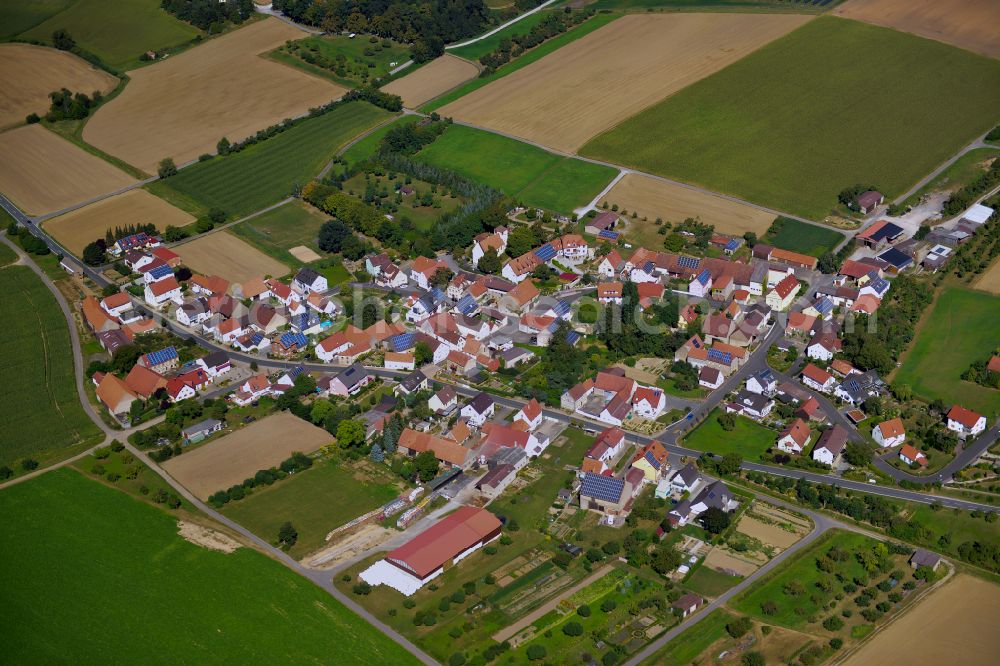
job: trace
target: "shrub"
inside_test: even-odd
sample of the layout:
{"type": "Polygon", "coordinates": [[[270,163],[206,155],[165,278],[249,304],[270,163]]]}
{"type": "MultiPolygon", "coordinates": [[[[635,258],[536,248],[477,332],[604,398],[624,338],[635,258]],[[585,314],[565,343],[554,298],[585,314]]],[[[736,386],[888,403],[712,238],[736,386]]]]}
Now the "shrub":
{"type": "Polygon", "coordinates": [[[366,596],[371,593],[371,586],[366,582],[362,581],[362,582],[355,584],[352,588],[353,593],[357,595],[366,596]]]}
{"type": "Polygon", "coordinates": [[[761,610],[764,615],[772,616],[778,614],[778,607],[772,600],[767,600],[761,604],[761,610]]]}
{"type": "Polygon", "coordinates": [[[604,612],[607,613],[614,611],[617,607],[617,603],[612,599],[607,599],[601,603],[600,609],[604,612]]]}
{"type": "Polygon", "coordinates": [[[764,666],[766,662],[764,656],[759,652],[747,652],[741,659],[742,666],[764,666]]]}
{"type": "Polygon", "coordinates": [[[410,609],[414,608],[416,604],[414,600],[408,598],[403,600],[402,604],[406,609],[410,609]]]}
{"type": "Polygon", "coordinates": [[[450,608],[450,601],[446,598],[444,598],[439,601],[438,607],[439,611],[443,612],[447,612],[450,608]]]}
{"type": "Polygon", "coordinates": [[[466,659],[464,653],[460,652],[454,652],[449,659],[449,666],[461,666],[466,663],[466,659]]]}
{"type": "Polygon", "coordinates": [[[544,645],[534,644],[527,648],[526,653],[529,660],[536,661],[544,659],[548,653],[544,645]]]}
{"type": "Polygon", "coordinates": [[[582,625],[576,621],[571,621],[562,626],[562,632],[566,635],[572,637],[577,637],[582,635],[584,631],[582,625]]]}
{"type": "Polygon", "coordinates": [[[465,599],[465,594],[460,591],[455,591],[450,598],[452,602],[457,604],[464,603],[465,599]]]}
{"type": "Polygon", "coordinates": [[[749,617],[741,617],[726,625],[726,630],[732,638],[739,638],[752,629],[753,624],[749,617]]]}
{"type": "Polygon", "coordinates": [[[461,627],[455,627],[451,628],[448,633],[450,637],[457,639],[463,634],[461,627]]]}
{"type": "Polygon", "coordinates": [[[824,628],[831,632],[840,630],[845,625],[842,619],[836,616],[829,616],[823,623],[824,628]]]}
{"type": "Polygon", "coordinates": [[[843,640],[840,638],[832,638],[829,642],[830,647],[835,650],[839,650],[843,644],[843,640]]]}
{"type": "Polygon", "coordinates": [[[583,604],[577,608],[577,614],[583,617],[590,617],[592,613],[591,609],[588,604],[583,604]]]}

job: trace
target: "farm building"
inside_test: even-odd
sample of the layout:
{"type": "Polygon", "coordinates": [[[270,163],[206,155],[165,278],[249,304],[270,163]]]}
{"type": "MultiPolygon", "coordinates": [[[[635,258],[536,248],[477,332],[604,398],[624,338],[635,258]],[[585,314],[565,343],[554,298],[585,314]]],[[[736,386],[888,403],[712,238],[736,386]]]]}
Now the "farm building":
{"type": "Polygon", "coordinates": [[[486,544],[500,536],[501,522],[491,513],[483,509],[466,506],[449,515],[402,546],[390,552],[381,560],[359,574],[360,578],[371,585],[387,585],[407,596],[411,596],[426,583],[443,573],[446,566],[454,565],[486,544]]]}
{"type": "Polygon", "coordinates": [[[886,220],[879,220],[867,229],[856,236],[856,239],[869,247],[877,250],[894,243],[903,235],[904,230],[897,225],[886,220]]]}

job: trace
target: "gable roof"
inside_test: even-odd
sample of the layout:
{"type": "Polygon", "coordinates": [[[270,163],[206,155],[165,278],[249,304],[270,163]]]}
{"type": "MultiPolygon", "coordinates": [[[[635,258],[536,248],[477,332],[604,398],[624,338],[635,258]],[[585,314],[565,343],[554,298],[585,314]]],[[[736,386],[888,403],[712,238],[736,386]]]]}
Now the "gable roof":
{"type": "Polygon", "coordinates": [[[885,440],[905,434],[905,429],[902,421],[899,417],[882,422],[876,426],[885,440]]]}
{"type": "Polygon", "coordinates": [[[532,421],[542,414],[542,408],[538,401],[534,398],[533,398],[520,409],[521,413],[530,421],[532,421]]]}
{"type": "Polygon", "coordinates": [[[814,364],[810,363],[802,369],[802,376],[822,385],[834,379],[831,374],[823,370],[814,364]]]}
{"type": "Polygon", "coordinates": [[[981,415],[973,411],[958,405],[954,405],[948,412],[947,418],[961,424],[966,428],[971,429],[977,424],[982,417],[981,415]]]}
{"type": "Polygon", "coordinates": [[[775,285],[774,290],[779,296],[779,297],[783,299],[789,295],[793,290],[799,286],[798,280],[797,280],[794,275],[788,275],[775,285]]]}
{"type": "Polygon", "coordinates": [[[388,553],[385,558],[399,564],[420,578],[426,577],[460,554],[483,540],[501,528],[501,522],[491,512],[479,508],[463,506],[418,535],[402,546],[388,553]]]}
{"type": "Polygon", "coordinates": [[[115,328],[119,327],[118,323],[112,318],[108,314],[100,305],[96,298],[92,296],[87,296],[82,303],[82,312],[88,324],[93,330],[98,331],[110,325],[115,328]]]}
{"type": "Polygon", "coordinates": [[[167,380],[159,374],[137,363],[129,372],[124,381],[126,386],[133,392],[147,399],[160,388],[166,386],[167,380]]]}
{"type": "Polygon", "coordinates": [[[810,429],[807,423],[802,418],[797,418],[781,431],[779,438],[783,439],[788,436],[799,445],[800,448],[805,446],[808,442],[810,435],[810,429]]]}
{"type": "Polygon", "coordinates": [[[817,449],[826,449],[835,457],[841,453],[846,446],[849,436],[848,431],[839,425],[836,425],[823,432],[815,448],[817,449]]]}
{"type": "Polygon", "coordinates": [[[124,400],[133,401],[139,397],[127,386],[125,382],[111,373],[107,373],[102,378],[96,389],[96,395],[107,408],[112,411],[116,410],[124,400]]]}

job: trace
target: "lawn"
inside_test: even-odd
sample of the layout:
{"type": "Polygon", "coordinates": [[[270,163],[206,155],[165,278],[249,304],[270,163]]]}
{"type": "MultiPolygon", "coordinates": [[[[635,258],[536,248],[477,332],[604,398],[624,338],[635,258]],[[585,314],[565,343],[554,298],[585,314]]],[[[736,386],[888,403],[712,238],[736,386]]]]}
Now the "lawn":
{"type": "Polygon", "coordinates": [[[527,34],[548,15],[545,10],[537,12],[522,19],[510,26],[484,39],[462,47],[448,50],[450,53],[478,63],[480,57],[494,51],[498,46],[501,40],[527,34]]]}
{"type": "Polygon", "coordinates": [[[8,639],[7,658],[13,663],[65,661],[69,654],[76,662],[106,662],[111,654],[115,661],[135,663],[276,662],[327,662],[334,653],[339,663],[417,663],[406,651],[383,636],[312,583],[248,547],[227,555],[201,548],[178,537],[175,520],[159,510],[65,468],[0,492],[0,509],[6,517],[2,538],[3,560],[0,577],[6,597],[0,615],[8,639]]]}
{"type": "Polygon", "coordinates": [[[977,177],[987,170],[984,166],[984,162],[1000,156],[1000,152],[995,148],[988,147],[973,149],[963,155],[934,179],[907,199],[904,203],[911,206],[915,205],[923,195],[939,191],[954,191],[973,181],[977,177]]]}
{"type": "Polygon", "coordinates": [[[729,575],[701,565],[685,582],[685,586],[695,592],[710,598],[717,597],[740,582],[743,577],[729,575]]]}
{"type": "Polygon", "coordinates": [[[1000,297],[955,286],[946,286],[939,293],[935,302],[917,326],[915,339],[902,359],[902,365],[893,378],[893,384],[909,384],[917,395],[928,400],[939,398],[949,405],[955,403],[990,416],[1000,410],[1000,392],[960,379],[961,375],[974,361],[984,359],[1000,342],[996,325],[1000,318],[1000,297]]]}
{"type": "Polygon", "coordinates": [[[720,609],[714,611],[686,630],[652,657],[651,663],[663,666],[685,666],[690,663],[707,648],[718,640],[726,636],[726,625],[733,620],[734,616],[720,609]]]}
{"type": "MultiPolygon", "coordinates": [[[[65,28],[82,48],[95,54],[107,64],[117,69],[129,69],[139,65],[139,56],[149,50],[159,51],[184,44],[200,34],[199,30],[161,9],[159,0],[117,0],[113,3],[102,0],[80,0],[70,3],[56,3],[49,0],[48,5],[69,4],[67,8],[21,34],[20,38],[50,42],[54,30],[65,28]]],[[[23,10],[17,13],[23,16],[33,10],[23,10]]]]}
{"type": "Polygon", "coordinates": [[[736,452],[740,454],[744,460],[754,461],[775,444],[777,433],[745,417],[736,416],[734,430],[724,431],[717,418],[722,412],[716,407],[700,425],[683,439],[682,445],[694,449],[719,455],[736,452]]]}
{"type": "Polygon", "coordinates": [[[427,113],[444,106],[492,82],[510,74],[537,61],[564,46],[593,32],[621,16],[621,14],[609,13],[598,14],[581,24],[556,37],[545,42],[496,70],[493,74],[473,79],[424,105],[420,110],[427,113]]]}
{"type": "Polygon", "coordinates": [[[4,369],[5,380],[0,388],[0,423],[5,434],[0,440],[0,463],[12,467],[27,456],[41,463],[49,462],[83,444],[99,442],[102,434],[82,409],[76,390],[71,341],[65,318],[52,294],[29,268],[24,266],[10,266],[0,270],[0,319],[6,323],[5,335],[0,338],[0,364],[4,369]]]}
{"type": "Polygon", "coordinates": [[[43,22],[72,4],[73,0],[35,0],[31,3],[10,1],[0,3],[0,39],[9,39],[43,22]]]}
{"type": "Polygon", "coordinates": [[[580,153],[684,180],[782,210],[820,219],[836,207],[838,191],[857,183],[873,183],[891,199],[995,123],[1000,99],[1000,86],[989,84],[1000,76],[1000,62],[905,33],[833,17],[821,17],[647,109],[586,144],[580,153]],[[885,89],[887,82],[906,81],[906,103],[885,89]]]}
{"type": "MultiPolygon", "coordinates": [[[[0,267],[6,266],[16,261],[17,257],[14,251],[9,248],[6,244],[0,242],[0,267]]],[[[9,217],[4,210],[3,214],[0,218],[0,224],[4,224],[5,227],[6,220],[4,219],[9,217]]]]}
{"type": "Polygon", "coordinates": [[[818,258],[827,252],[831,252],[836,245],[844,239],[843,235],[831,229],[805,223],[789,218],[779,218],[759,241],[780,248],[813,256],[818,258]]]}
{"type": "Polygon", "coordinates": [[[297,267],[304,263],[293,256],[288,250],[293,247],[304,246],[312,249],[322,256],[326,254],[319,250],[317,242],[319,230],[328,217],[298,199],[258,216],[235,225],[228,230],[284,264],[297,267]]]}
{"type": "Polygon", "coordinates": [[[499,189],[509,196],[530,205],[568,215],[576,208],[588,204],[615,176],[615,169],[553,154],[529,144],[485,131],[453,124],[432,143],[418,153],[419,160],[455,171],[469,178],[499,189]]]}
{"type": "Polygon", "coordinates": [[[384,39],[387,44],[383,47],[383,40],[362,34],[352,39],[345,35],[309,37],[280,47],[271,53],[271,58],[350,87],[369,84],[373,79],[386,76],[390,70],[410,59],[408,46],[384,39]]]}
{"type": "Polygon", "coordinates": [[[387,474],[375,475],[369,470],[358,471],[344,463],[321,461],[306,471],[262,489],[258,489],[245,499],[226,504],[222,513],[240,523],[266,540],[275,542],[279,527],[286,521],[292,522],[299,534],[299,539],[289,553],[294,557],[302,557],[324,545],[326,535],[329,531],[394,499],[400,492],[387,474]]]}
{"type": "Polygon", "coordinates": [[[341,154],[341,158],[347,161],[348,165],[353,165],[374,155],[377,151],[382,140],[391,128],[406,124],[411,124],[419,120],[419,116],[408,115],[399,118],[375,130],[349,147],[341,154]]]}
{"type": "Polygon", "coordinates": [[[321,116],[307,120],[286,131],[237,153],[193,165],[161,183],[164,189],[171,189],[207,207],[218,207],[225,211],[231,220],[261,209],[290,195],[297,186],[302,186],[312,179],[334,155],[339,147],[367,129],[390,117],[390,113],[365,102],[353,102],[339,107],[321,116]]]}

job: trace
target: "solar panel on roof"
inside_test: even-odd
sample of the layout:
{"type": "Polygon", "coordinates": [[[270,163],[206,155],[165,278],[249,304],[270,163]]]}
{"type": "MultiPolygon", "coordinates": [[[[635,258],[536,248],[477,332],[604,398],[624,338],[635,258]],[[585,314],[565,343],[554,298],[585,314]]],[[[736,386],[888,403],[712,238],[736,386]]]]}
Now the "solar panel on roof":
{"type": "Polygon", "coordinates": [[[411,348],[415,345],[415,333],[403,333],[390,338],[390,344],[394,351],[398,352],[407,350],[411,348]]]}
{"type": "Polygon", "coordinates": [[[580,334],[576,331],[570,330],[567,331],[566,340],[568,344],[573,345],[580,339],[580,334]]]}
{"type": "Polygon", "coordinates": [[[570,311],[570,306],[567,302],[563,301],[557,301],[557,303],[552,307],[552,311],[558,316],[562,316],[566,314],[570,311]]]}
{"type": "Polygon", "coordinates": [[[173,274],[172,269],[166,264],[155,267],[148,272],[150,276],[156,279],[160,279],[173,274]]]}
{"type": "Polygon", "coordinates": [[[708,269],[704,269],[697,277],[697,281],[702,284],[707,284],[710,279],[710,273],[708,269]]]}
{"type": "Polygon", "coordinates": [[[556,256],[556,251],[549,243],[540,247],[533,252],[540,260],[547,262],[556,256]]]}
{"type": "Polygon", "coordinates": [[[178,357],[176,349],[172,346],[169,347],[147,354],[147,360],[150,365],[158,365],[178,357]]]}
{"type": "Polygon", "coordinates": [[[725,246],[725,249],[732,251],[739,247],[739,242],[735,239],[730,239],[725,246]]]}
{"type": "Polygon", "coordinates": [[[621,235],[617,232],[606,230],[602,230],[604,231],[599,232],[598,237],[606,239],[615,240],[621,235]]]}
{"type": "Polygon", "coordinates": [[[587,473],[584,478],[581,489],[581,494],[601,500],[611,502],[617,502],[621,497],[624,485],[624,480],[613,477],[609,477],[587,473]]]}
{"type": "Polygon", "coordinates": [[[700,340],[696,339],[698,338],[693,338],[692,341],[692,346],[697,349],[701,348],[701,345],[700,340]]]}
{"type": "Polygon", "coordinates": [[[259,344],[263,340],[265,336],[262,332],[256,332],[251,338],[251,343],[255,345],[259,344]]]}
{"type": "Polygon", "coordinates": [[[435,300],[440,301],[445,299],[445,295],[440,289],[436,287],[431,287],[430,294],[435,300]]]}
{"type": "Polygon", "coordinates": [[[650,451],[646,451],[644,458],[652,465],[654,469],[660,469],[660,463],[650,451]]]}
{"type": "Polygon", "coordinates": [[[732,357],[732,353],[714,349],[710,349],[708,352],[708,357],[710,360],[717,361],[727,364],[727,365],[731,363],[732,357]]]}
{"type": "Polygon", "coordinates": [[[700,263],[700,259],[692,257],[681,256],[678,261],[679,266],[685,268],[694,269],[699,267],[700,263]]]}

